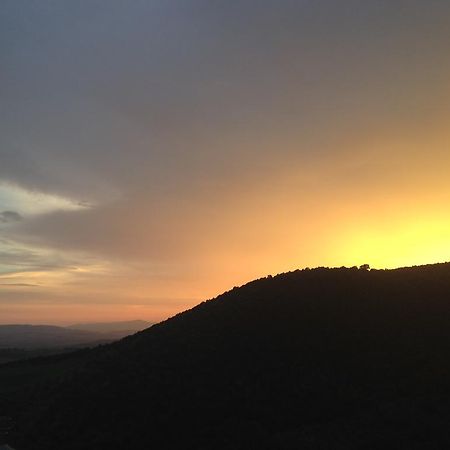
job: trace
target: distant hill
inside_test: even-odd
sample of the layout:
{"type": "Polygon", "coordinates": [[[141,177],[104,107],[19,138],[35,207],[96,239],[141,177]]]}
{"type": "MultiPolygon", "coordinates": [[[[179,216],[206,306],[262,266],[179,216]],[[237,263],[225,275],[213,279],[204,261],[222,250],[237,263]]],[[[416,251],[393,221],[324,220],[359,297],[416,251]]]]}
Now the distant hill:
{"type": "Polygon", "coordinates": [[[17,394],[4,392],[1,396],[16,423],[9,442],[19,450],[132,449],[243,450],[284,450],[435,449],[450,448],[450,263],[393,270],[333,269],[322,268],[297,271],[253,281],[146,330],[109,345],[59,360],[54,358],[0,368],[0,379],[16,383],[17,394]],[[33,384],[34,370],[48,381],[33,384]]]}
{"type": "Polygon", "coordinates": [[[69,346],[76,346],[90,343],[112,341],[112,337],[106,337],[102,334],[84,330],[78,330],[55,326],[43,325],[0,325],[0,349],[11,348],[29,349],[46,348],[61,348],[69,346]]]}
{"type": "Polygon", "coordinates": [[[5,325],[0,325],[0,364],[17,360],[60,353],[85,347],[91,347],[101,344],[105,344],[119,339],[149,327],[151,323],[144,321],[137,320],[133,321],[92,323],[78,324],[67,327],[44,325],[27,325],[23,324],[5,325]]]}
{"type": "Polygon", "coordinates": [[[75,324],[68,327],[68,328],[77,330],[81,330],[98,333],[102,333],[119,337],[123,337],[136,332],[142,330],[151,326],[151,323],[146,321],[140,320],[134,320],[132,321],[102,322],[94,323],[85,323],[75,324]]]}

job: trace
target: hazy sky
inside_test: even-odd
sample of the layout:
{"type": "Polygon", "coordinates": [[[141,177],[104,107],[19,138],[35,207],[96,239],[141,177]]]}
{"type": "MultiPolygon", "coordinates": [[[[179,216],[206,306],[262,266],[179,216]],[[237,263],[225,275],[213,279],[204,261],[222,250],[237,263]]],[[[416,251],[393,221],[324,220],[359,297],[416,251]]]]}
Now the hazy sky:
{"type": "Polygon", "coordinates": [[[449,0],[299,0],[295,1],[95,0],[3,0],[0,10],[0,323],[68,323],[82,320],[161,319],[253,278],[309,266],[370,264],[379,268],[450,260],[450,4],[449,0]]]}

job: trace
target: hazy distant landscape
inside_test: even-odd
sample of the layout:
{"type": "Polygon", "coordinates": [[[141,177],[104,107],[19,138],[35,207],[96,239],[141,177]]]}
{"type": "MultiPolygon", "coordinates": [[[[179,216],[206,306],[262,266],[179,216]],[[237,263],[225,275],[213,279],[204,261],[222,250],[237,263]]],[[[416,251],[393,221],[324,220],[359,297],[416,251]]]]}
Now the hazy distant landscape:
{"type": "Polygon", "coordinates": [[[0,363],[26,358],[66,352],[85,347],[90,347],[111,342],[149,327],[151,323],[141,320],[133,321],[76,324],[66,327],[43,325],[0,325],[0,363]]]}

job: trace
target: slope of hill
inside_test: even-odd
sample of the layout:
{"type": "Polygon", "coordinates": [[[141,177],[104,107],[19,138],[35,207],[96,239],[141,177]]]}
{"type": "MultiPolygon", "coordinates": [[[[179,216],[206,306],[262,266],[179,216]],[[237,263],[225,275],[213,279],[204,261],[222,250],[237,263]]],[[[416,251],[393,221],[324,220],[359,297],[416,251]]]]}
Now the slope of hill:
{"type": "Polygon", "coordinates": [[[131,321],[104,322],[92,323],[81,323],[72,325],[67,328],[71,329],[80,330],[98,333],[108,334],[106,335],[110,336],[116,336],[119,338],[129,335],[142,330],[151,326],[151,323],[146,321],[140,320],[135,320],[131,321]]]}
{"type": "Polygon", "coordinates": [[[441,449],[450,446],[450,263],[393,270],[320,269],[297,271],[254,281],[123,340],[83,354],[75,366],[58,380],[35,389],[22,400],[10,401],[11,412],[17,423],[10,443],[19,450],[72,450],[82,448],[111,449],[254,449],[374,449],[378,448],[441,449]]]}

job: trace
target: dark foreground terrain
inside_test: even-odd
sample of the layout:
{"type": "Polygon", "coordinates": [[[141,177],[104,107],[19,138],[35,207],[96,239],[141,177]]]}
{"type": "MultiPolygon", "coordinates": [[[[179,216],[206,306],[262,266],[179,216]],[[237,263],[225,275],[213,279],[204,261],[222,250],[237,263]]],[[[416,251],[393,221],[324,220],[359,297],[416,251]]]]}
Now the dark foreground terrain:
{"type": "Polygon", "coordinates": [[[6,438],[16,450],[135,449],[250,450],[255,449],[442,449],[450,447],[450,263],[385,271],[357,269],[320,269],[298,271],[258,280],[230,291],[162,323],[113,344],[74,354],[0,366],[0,415],[10,416],[15,425],[6,438]]]}

